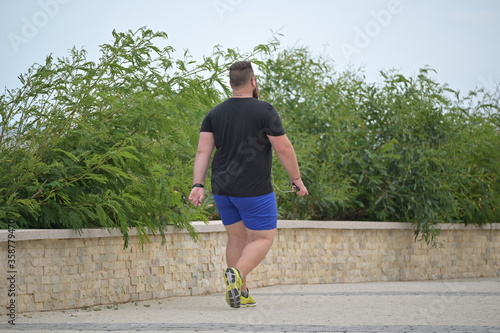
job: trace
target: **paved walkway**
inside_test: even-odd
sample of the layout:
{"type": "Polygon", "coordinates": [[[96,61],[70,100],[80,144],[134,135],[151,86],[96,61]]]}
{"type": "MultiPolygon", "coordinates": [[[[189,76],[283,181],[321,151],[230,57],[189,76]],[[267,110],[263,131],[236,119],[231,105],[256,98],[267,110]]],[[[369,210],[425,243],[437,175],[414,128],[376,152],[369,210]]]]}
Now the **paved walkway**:
{"type": "Polygon", "coordinates": [[[238,332],[418,332],[500,332],[500,277],[477,279],[406,282],[385,282],[350,284],[276,286],[253,289],[252,294],[258,301],[258,307],[234,309],[228,307],[222,294],[201,296],[175,297],[159,300],[73,310],[19,314],[15,326],[9,325],[6,318],[0,324],[0,332],[121,332],[238,332]]]}

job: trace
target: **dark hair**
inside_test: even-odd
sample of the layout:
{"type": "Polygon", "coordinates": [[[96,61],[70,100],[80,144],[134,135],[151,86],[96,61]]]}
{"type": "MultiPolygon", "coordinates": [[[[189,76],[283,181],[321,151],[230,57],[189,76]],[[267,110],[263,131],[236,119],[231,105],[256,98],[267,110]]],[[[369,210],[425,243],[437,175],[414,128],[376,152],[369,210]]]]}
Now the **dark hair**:
{"type": "Polygon", "coordinates": [[[231,65],[229,69],[229,76],[230,82],[232,86],[237,87],[247,83],[254,75],[254,72],[250,61],[240,61],[231,65]]]}

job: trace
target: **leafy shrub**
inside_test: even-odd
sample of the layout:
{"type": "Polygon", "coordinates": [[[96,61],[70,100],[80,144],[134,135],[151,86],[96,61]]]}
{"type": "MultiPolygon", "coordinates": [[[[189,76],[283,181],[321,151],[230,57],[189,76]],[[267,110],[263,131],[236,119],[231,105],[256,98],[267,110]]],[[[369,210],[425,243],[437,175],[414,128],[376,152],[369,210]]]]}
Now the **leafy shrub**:
{"type": "MultiPolygon", "coordinates": [[[[284,194],[278,197],[281,215],[291,219],[393,221],[413,222],[416,227],[416,236],[420,235],[429,242],[433,242],[439,231],[435,225],[439,223],[460,223],[482,225],[500,220],[500,175],[498,167],[500,163],[499,104],[498,99],[479,91],[462,98],[459,93],[431,79],[432,69],[421,69],[416,77],[408,78],[396,72],[381,72],[382,83],[366,83],[359,70],[336,73],[331,60],[312,57],[307,49],[297,48],[284,51],[266,61],[261,91],[265,98],[273,102],[282,115],[286,127],[295,147],[310,195],[304,199],[284,194]]],[[[278,167],[273,170],[277,184],[286,184],[287,177],[282,169],[278,167]]]]}
{"type": "Polygon", "coordinates": [[[7,228],[6,219],[15,219],[18,228],[120,228],[127,246],[129,228],[137,228],[142,240],[146,240],[149,230],[163,234],[168,225],[187,229],[195,236],[191,220],[206,220],[207,212],[192,207],[186,199],[189,192],[192,174],[187,165],[191,165],[196,149],[200,121],[209,108],[220,101],[227,88],[222,77],[231,63],[238,59],[269,51],[273,43],[256,47],[252,55],[243,55],[234,50],[214,49],[214,53],[199,65],[186,52],[183,59],[174,59],[172,46],[160,48],[156,45],[168,36],[143,28],[135,32],[113,33],[114,43],[102,45],[100,62],[87,61],[85,50],[72,49],[68,58],[54,59],[49,55],[44,65],[33,66],[26,75],[20,77],[22,88],[8,91],[0,97],[1,130],[0,143],[0,228],[7,228]]]}

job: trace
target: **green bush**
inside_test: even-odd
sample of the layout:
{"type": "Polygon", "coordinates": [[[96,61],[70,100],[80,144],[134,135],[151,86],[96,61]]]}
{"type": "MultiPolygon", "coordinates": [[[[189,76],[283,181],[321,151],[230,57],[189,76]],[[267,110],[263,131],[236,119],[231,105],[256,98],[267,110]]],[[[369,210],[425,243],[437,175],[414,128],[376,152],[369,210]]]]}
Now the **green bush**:
{"type": "Polygon", "coordinates": [[[113,33],[114,43],[101,46],[100,62],[87,61],[85,50],[71,50],[68,58],[60,59],[47,58],[45,64],[33,66],[26,75],[20,77],[22,88],[8,91],[0,97],[1,130],[0,143],[0,228],[6,228],[8,219],[15,220],[18,228],[120,228],[127,246],[129,228],[137,228],[142,240],[146,239],[149,231],[158,232],[163,236],[168,225],[187,229],[196,236],[190,222],[194,220],[206,220],[207,212],[195,208],[186,201],[192,176],[191,166],[198,140],[198,129],[202,118],[213,105],[220,102],[227,88],[225,84],[228,66],[237,59],[269,51],[273,44],[257,46],[251,55],[243,55],[234,50],[214,49],[214,53],[198,65],[186,52],[183,59],[174,59],[172,46],[157,47],[168,35],[143,28],[135,32],[113,33]]]}
{"type": "MultiPolygon", "coordinates": [[[[421,69],[417,76],[409,78],[395,72],[381,72],[381,83],[367,83],[358,70],[336,73],[331,60],[312,57],[307,49],[295,48],[268,59],[262,77],[262,94],[277,107],[281,114],[288,132],[296,148],[305,182],[310,192],[307,198],[299,198],[278,191],[281,217],[295,219],[391,221],[413,222],[417,235],[432,243],[439,232],[435,225],[439,223],[462,223],[480,225],[500,221],[500,175],[498,166],[500,162],[499,100],[479,91],[463,98],[447,86],[436,83],[431,77],[432,69],[421,69]]],[[[287,177],[280,167],[274,169],[275,182],[286,185],[287,177]]]]}

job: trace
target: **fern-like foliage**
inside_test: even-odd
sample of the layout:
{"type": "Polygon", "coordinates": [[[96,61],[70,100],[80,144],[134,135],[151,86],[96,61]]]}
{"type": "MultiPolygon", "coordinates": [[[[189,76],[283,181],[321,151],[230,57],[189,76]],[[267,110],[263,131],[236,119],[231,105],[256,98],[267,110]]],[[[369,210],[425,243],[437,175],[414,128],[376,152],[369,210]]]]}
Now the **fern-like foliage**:
{"type": "MultiPolygon", "coordinates": [[[[391,221],[414,223],[417,237],[432,243],[438,238],[438,223],[459,223],[483,225],[500,221],[500,91],[492,92],[479,90],[462,95],[445,84],[440,84],[433,79],[434,70],[425,67],[412,77],[407,77],[395,71],[382,71],[378,83],[367,82],[361,70],[351,70],[339,73],[335,71],[334,61],[326,57],[316,57],[307,49],[299,47],[282,51],[266,59],[260,83],[262,98],[272,102],[281,114],[287,131],[294,145],[310,195],[304,198],[277,191],[280,216],[287,219],[391,221]]],[[[275,184],[288,190],[288,176],[276,162],[273,171],[275,184]]]]}
{"type": "Polygon", "coordinates": [[[66,58],[47,57],[44,65],[35,65],[20,78],[22,86],[18,89],[8,90],[0,98],[0,228],[7,228],[7,218],[16,221],[18,228],[118,228],[123,234],[127,247],[130,228],[137,228],[142,240],[146,240],[150,232],[164,234],[167,227],[186,228],[196,239],[196,232],[189,222],[197,220],[206,220],[207,214],[204,210],[192,207],[186,199],[190,190],[192,165],[201,120],[208,110],[221,101],[228,91],[225,83],[229,65],[236,60],[253,57],[259,52],[269,52],[276,44],[276,40],[247,54],[215,47],[213,54],[198,63],[186,52],[181,60],[174,58],[174,49],[170,46],[158,47],[168,39],[165,33],[142,28],[136,31],[113,32],[113,43],[101,45],[101,56],[98,62],[87,60],[85,50],[72,49],[66,58]]]}

